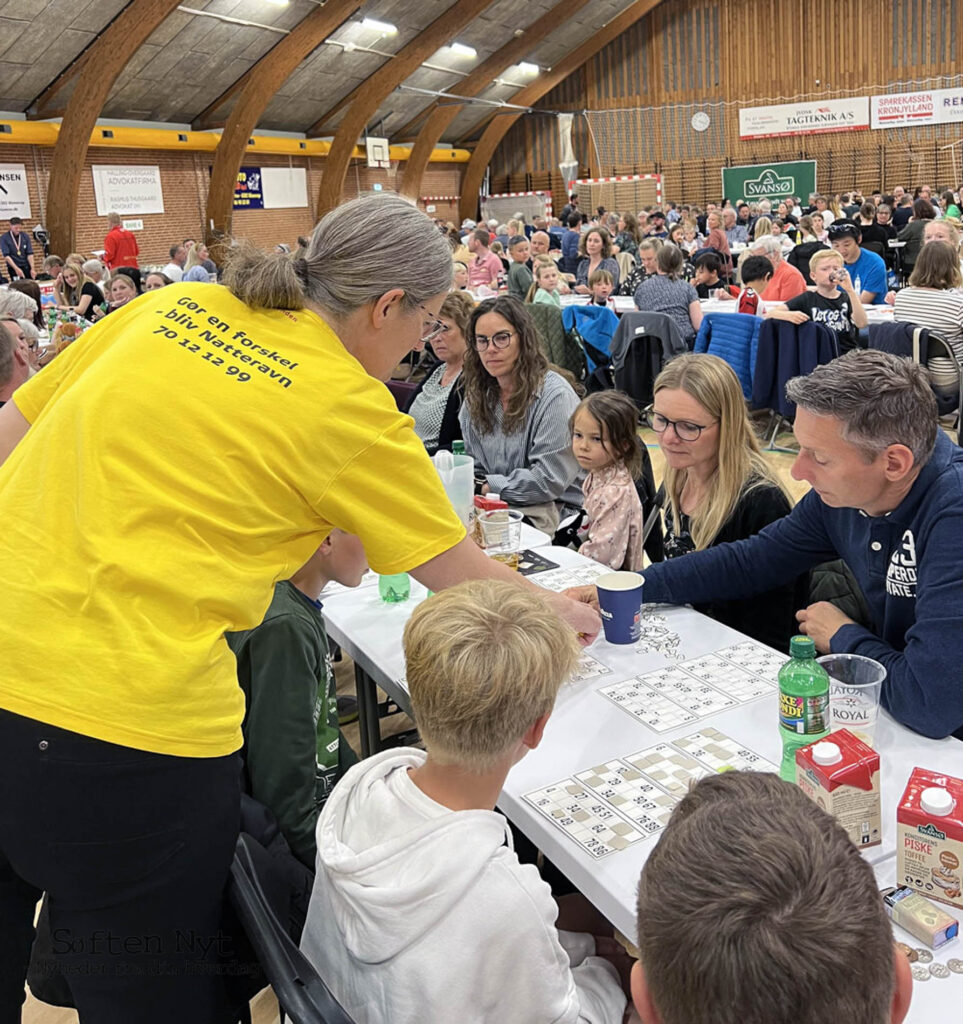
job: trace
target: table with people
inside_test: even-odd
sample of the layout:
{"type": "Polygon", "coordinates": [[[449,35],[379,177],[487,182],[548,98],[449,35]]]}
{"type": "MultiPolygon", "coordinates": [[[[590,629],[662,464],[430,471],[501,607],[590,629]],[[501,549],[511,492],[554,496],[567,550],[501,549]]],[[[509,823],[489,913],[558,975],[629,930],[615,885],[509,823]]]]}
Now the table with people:
{"type": "MultiPolygon", "coordinates": [[[[963,455],[941,429],[926,367],[860,345],[866,324],[884,320],[930,327],[963,351],[959,242],[952,195],[904,202],[813,196],[809,215],[795,202],[580,215],[530,233],[524,219],[446,232],[401,198],[372,194],[339,206],[294,251],[237,244],[215,283],[203,243],[175,242],[164,269],[148,268],[114,216],[103,263],[80,253],[29,259],[19,223],[2,255],[17,284],[0,290],[0,494],[9,530],[1,621],[8,667],[0,688],[0,1016],[19,1013],[38,903],[41,935],[72,936],[52,957],[83,1019],[216,1021],[228,1000],[210,945],[185,947],[176,936],[216,934],[237,832],[254,828],[251,801],[299,869],[303,946],[357,1021],[481,1008],[482,1018],[564,1019],[619,1023],[630,992],[644,1020],[689,1021],[685,993],[706,992],[659,950],[682,942],[710,986],[732,936],[686,932],[687,920],[724,918],[727,878],[742,878],[742,898],[764,898],[770,874],[745,880],[750,860],[832,865],[849,883],[834,905],[798,871],[781,882],[779,948],[874,958],[859,994],[903,1017],[911,981],[879,902],[878,885],[893,882],[893,808],[912,764],[963,777],[963,702],[953,681],[963,588],[957,549],[963,455]],[[883,762],[883,845],[855,859],[840,829],[808,798],[763,772],[703,779],[653,834],[596,859],[542,813],[530,795],[607,763],[711,727],[771,763],[779,760],[773,699],[757,695],[669,725],[633,716],[601,690],[747,642],[784,652],[792,633],[807,634],[821,652],[862,654],[886,668],[877,745],[883,762]],[[592,392],[547,359],[533,313],[541,304],[615,304],[669,317],[689,347],[706,313],[724,310],[827,325],[848,353],[786,383],[799,449],[791,473],[812,488],[795,506],[763,457],[735,371],[715,355],[678,355],[655,374],[648,422],[664,455],[664,559],[643,567],[646,521],[637,405],[614,389],[592,392]],[[487,556],[466,534],[427,455],[459,443],[474,461],[476,493],[526,517],[524,544],[560,568],[526,576],[487,556]],[[426,750],[385,750],[355,765],[339,726],[327,638],[355,660],[365,754],[379,743],[371,682],[413,712],[426,750]],[[643,638],[620,649],[601,639],[594,575],[643,569],[643,638]],[[534,866],[519,863],[497,805],[582,895],[554,902],[534,866]],[[435,356],[404,418],[381,381],[426,344],[435,356]],[[390,604],[363,582],[369,562],[378,575],[412,574],[410,599],[390,604]],[[85,942],[100,932],[155,936],[173,975],[152,975],[158,949],[85,942]],[[818,943],[791,909],[810,898],[823,914],[818,943]],[[55,303],[48,320],[35,277],[47,278],[55,303]],[[642,949],[634,969],[611,927],[642,949]],[[891,290],[893,266],[912,269],[905,287],[891,290]],[[562,523],[566,547],[543,546],[562,523]],[[677,855],[699,842],[695,868],[677,855]],[[903,263],[883,259],[894,240],[903,263]]],[[[948,1007],[956,982],[930,984],[908,1020],[948,1007]]],[[[775,962],[761,938],[753,968],[775,962]]]]}

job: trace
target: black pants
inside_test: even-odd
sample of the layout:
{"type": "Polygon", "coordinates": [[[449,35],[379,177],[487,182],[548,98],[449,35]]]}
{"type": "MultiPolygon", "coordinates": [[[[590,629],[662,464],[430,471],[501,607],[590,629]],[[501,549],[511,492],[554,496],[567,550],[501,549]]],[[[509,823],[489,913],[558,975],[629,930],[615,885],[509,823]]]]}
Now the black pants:
{"type": "Polygon", "coordinates": [[[59,970],[68,981],[83,1024],[171,1024],[208,1024],[223,1019],[226,1005],[221,963],[232,955],[221,927],[222,897],[238,833],[240,772],[237,754],[207,759],[153,754],[95,740],[0,710],[0,1024],[19,1021],[37,901],[48,892],[52,948],[59,970]]]}

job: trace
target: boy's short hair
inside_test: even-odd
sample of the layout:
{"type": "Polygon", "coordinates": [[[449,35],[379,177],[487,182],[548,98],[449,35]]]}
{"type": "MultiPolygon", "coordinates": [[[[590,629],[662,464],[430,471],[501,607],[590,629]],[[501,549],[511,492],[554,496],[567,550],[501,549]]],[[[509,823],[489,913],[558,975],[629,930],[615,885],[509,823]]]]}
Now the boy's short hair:
{"type": "Polygon", "coordinates": [[[716,252],[709,252],[702,255],[696,260],[694,266],[696,270],[703,269],[710,273],[714,272],[718,275],[721,275],[723,268],[722,258],[716,252]]]}
{"type": "Polygon", "coordinates": [[[772,278],[773,266],[767,257],[755,255],[746,257],[739,265],[741,280],[745,286],[749,282],[772,278]]]}
{"type": "Polygon", "coordinates": [[[573,673],[579,656],[574,632],[564,624],[545,598],[506,581],[472,580],[453,586],[419,605],[403,631],[408,683],[414,717],[428,751],[435,761],[457,765],[473,772],[484,772],[517,743],[537,718],[551,711],[560,685],[573,673]]]}
{"type": "Polygon", "coordinates": [[[822,262],[831,261],[841,266],[844,262],[842,254],[833,249],[823,249],[815,252],[810,258],[809,264],[810,272],[822,262]]]}
{"type": "Polygon", "coordinates": [[[597,284],[605,284],[614,285],[614,279],[612,274],[607,270],[599,268],[592,272],[588,279],[588,283],[589,287],[593,287],[597,284]]]}
{"type": "Polygon", "coordinates": [[[528,243],[528,238],[520,234],[511,237],[508,241],[508,247],[510,251],[518,245],[528,243]]]}
{"type": "Polygon", "coordinates": [[[796,787],[769,773],[733,772],[705,777],[681,801],[642,871],[638,895],[639,949],[649,991],[664,1024],[728,1024],[764,1020],[776,1024],[880,1024],[888,1019],[894,986],[893,937],[872,869],[838,823],[796,787]]]}

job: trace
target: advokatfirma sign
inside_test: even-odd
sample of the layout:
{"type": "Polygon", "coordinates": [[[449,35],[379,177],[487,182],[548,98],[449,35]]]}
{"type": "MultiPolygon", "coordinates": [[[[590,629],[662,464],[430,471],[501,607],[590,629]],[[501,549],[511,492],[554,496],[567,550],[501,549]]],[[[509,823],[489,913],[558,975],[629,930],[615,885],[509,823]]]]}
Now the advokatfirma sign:
{"type": "Polygon", "coordinates": [[[816,191],[816,160],[784,162],[722,168],[722,195],[734,203],[743,199],[750,202],[766,199],[776,203],[790,196],[798,196],[805,202],[811,193],[816,191]]]}

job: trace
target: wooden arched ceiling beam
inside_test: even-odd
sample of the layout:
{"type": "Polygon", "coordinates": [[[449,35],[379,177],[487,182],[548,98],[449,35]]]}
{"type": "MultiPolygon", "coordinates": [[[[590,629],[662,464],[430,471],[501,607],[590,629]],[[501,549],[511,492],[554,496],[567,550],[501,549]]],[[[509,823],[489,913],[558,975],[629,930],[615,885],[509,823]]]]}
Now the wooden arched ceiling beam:
{"type": "MultiPolygon", "coordinates": [[[[451,96],[474,97],[488,87],[495,77],[530,54],[532,48],[589,2],[589,0],[562,0],[524,30],[522,35],[514,38],[490,56],[468,76],[448,91],[451,96]]],[[[437,102],[429,105],[427,122],[418,134],[406,164],[399,192],[414,199],[419,196],[421,182],[433,150],[444,132],[464,107],[456,103],[440,106],[437,102]]],[[[414,123],[414,119],[402,129],[402,133],[414,123]]]]}
{"type": "Polygon", "coordinates": [[[113,85],[130,59],[151,34],[179,4],[180,0],[133,0],[110,24],[86,53],[70,100],[66,107],[52,158],[48,188],[47,221],[53,251],[67,254],[75,249],[76,215],[80,182],[91,135],[113,85]]]}
{"type": "MultiPolygon", "coordinates": [[[[512,96],[508,102],[518,106],[531,106],[582,66],[610,42],[657,6],[660,0],[637,0],[580,45],[548,72],[542,74],[531,84],[512,96]]],[[[474,216],[477,211],[478,195],[486,169],[498,145],[512,125],[523,115],[519,112],[495,115],[476,144],[463,176],[461,186],[460,215],[462,219],[474,216]]]]}
{"type": "Polygon", "coordinates": [[[208,197],[205,234],[212,243],[231,230],[235,184],[248,141],[266,107],[286,80],[299,64],[362,5],[363,0],[330,0],[322,7],[318,7],[256,63],[244,77],[244,83],[228,118],[215,152],[208,197]]]}
{"type": "Polygon", "coordinates": [[[458,0],[453,5],[371,76],[357,89],[355,97],[340,123],[325,162],[318,200],[318,216],[322,215],[338,205],[351,157],[359,136],[363,134],[368,122],[386,97],[401,84],[431,55],[454,38],[456,34],[495,0],[458,0]]]}

